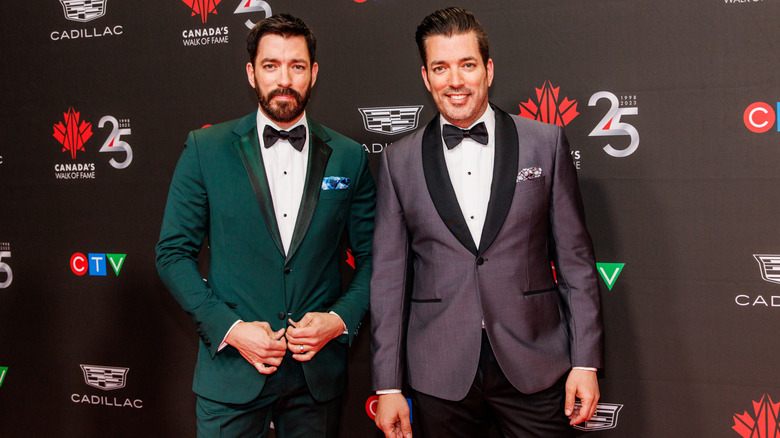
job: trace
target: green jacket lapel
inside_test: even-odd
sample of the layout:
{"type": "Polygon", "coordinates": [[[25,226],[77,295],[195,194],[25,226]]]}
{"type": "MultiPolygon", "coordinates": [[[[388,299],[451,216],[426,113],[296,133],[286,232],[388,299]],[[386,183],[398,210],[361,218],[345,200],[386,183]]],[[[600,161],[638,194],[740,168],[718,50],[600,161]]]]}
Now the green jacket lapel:
{"type": "Polygon", "coordinates": [[[326,167],[332,150],[326,143],[331,137],[317,124],[307,117],[310,135],[309,142],[309,162],[304,191],[290,246],[285,263],[290,261],[303,240],[313,217],[317,204],[326,167]]]}
{"type": "Polygon", "coordinates": [[[258,202],[264,221],[273,240],[280,254],[284,255],[284,251],[274,212],[273,203],[262,158],[257,131],[257,112],[255,111],[241,120],[234,129],[234,133],[239,136],[233,144],[245,167],[258,202]]]}

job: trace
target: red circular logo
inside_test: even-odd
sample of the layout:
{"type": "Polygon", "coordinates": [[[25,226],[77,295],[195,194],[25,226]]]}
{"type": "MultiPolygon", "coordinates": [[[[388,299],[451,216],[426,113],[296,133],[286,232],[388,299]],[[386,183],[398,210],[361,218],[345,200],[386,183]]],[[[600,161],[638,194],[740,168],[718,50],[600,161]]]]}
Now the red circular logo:
{"type": "Polygon", "coordinates": [[[83,276],[87,272],[88,266],[88,262],[87,258],[84,254],[80,253],[74,253],[70,260],[70,266],[74,274],[79,276],[83,276]]]}
{"type": "Polygon", "coordinates": [[[366,411],[369,417],[373,420],[375,419],[378,400],[378,396],[376,395],[371,395],[367,400],[365,406],[366,411]]]}
{"type": "Polygon", "coordinates": [[[763,102],[755,102],[746,108],[743,116],[746,127],[751,131],[757,133],[764,133],[771,129],[774,124],[775,118],[775,112],[771,106],[763,102]]]}

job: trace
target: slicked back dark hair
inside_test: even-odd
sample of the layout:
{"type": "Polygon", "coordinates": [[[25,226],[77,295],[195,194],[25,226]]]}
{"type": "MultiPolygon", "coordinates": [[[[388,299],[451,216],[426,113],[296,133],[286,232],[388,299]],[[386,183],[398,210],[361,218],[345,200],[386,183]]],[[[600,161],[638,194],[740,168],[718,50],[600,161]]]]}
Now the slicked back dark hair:
{"type": "Polygon", "coordinates": [[[270,16],[258,22],[250,31],[247,36],[247,49],[251,63],[254,65],[257,54],[257,50],[259,42],[264,35],[271,34],[279,35],[285,38],[296,36],[302,36],[305,38],[309,54],[311,64],[313,65],[315,61],[316,43],[316,38],[313,32],[301,19],[285,13],[270,16]]]}
{"type": "Polygon", "coordinates": [[[427,61],[426,46],[427,40],[430,36],[439,35],[450,37],[454,35],[460,35],[473,31],[476,37],[479,51],[485,67],[489,58],[489,45],[487,33],[483,27],[477,20],[473,13],[467,10],[457,7],[452,7],[444,9],[438,10],[427,16],[423,20],[416,30],[415,38],[423,64],[427,69],[427,61]]]}

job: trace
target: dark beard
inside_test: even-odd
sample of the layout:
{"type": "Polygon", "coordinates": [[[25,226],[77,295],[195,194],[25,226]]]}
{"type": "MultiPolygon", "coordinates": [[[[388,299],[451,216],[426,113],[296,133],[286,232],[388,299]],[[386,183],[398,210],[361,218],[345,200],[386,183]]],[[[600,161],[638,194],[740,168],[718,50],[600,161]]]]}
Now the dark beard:
{"type": "Polygon", "coordinates": [[[278,88],[272,91],[266,96],[262,95],[257,86],[255,89],[258,101],[264,113],[273,121],[279,123],[287,123],[291,122],[300,116],[303,112],[310,96],[311,85],[309,85],[303,95],[290,88],[278,88]],[[272,98],[279,95],[290,95],[294,97],[294,102],[278,102],[272,104],[272,98]]]}

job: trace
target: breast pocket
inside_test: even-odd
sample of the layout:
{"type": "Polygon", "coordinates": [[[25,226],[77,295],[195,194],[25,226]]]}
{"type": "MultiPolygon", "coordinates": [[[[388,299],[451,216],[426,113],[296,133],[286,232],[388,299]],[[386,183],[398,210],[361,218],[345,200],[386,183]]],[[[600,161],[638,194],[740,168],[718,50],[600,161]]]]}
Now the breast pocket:
{"type": "Polygon", "coordinates": [[[540,189],[544,187],[544,177],[535,178],[535,179],[520,181],[516,182],[516,191],[519,192],[529,191],[531,190],[540,189]]]}
{"type": "Polygon", "coordinates": [[[332,190],[320,190],[319,198],[321,201],[338,200],[343,200],[348,198],[349,194],[349,189],[334,189],[332,190]]]}

